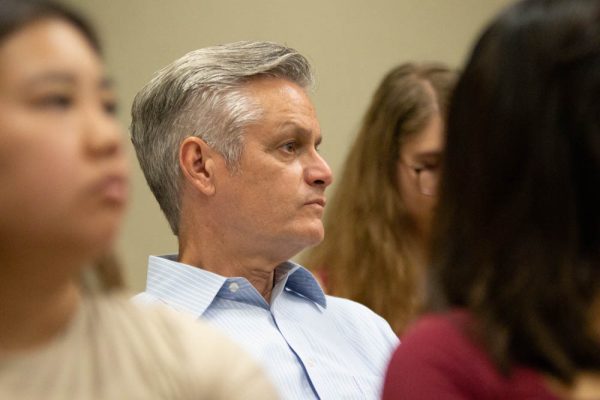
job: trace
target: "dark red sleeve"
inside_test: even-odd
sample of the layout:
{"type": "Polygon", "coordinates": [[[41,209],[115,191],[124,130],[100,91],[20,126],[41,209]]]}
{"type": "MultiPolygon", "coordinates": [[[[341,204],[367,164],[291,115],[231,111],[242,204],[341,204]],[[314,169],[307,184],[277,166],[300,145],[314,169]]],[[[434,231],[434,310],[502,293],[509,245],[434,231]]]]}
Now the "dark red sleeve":
{"type": "Polygon", "coordinates": [[[384,385],[383,400],[400,399],[442,399],[446,400],[463,399],[483,399],[490,398],[495,388],[495,372],[483,353],[470,342],[457,325],[461,318],[456,319],[451,315],[432,315],[423,318],[412,327],[402,339],[402,343],[395,352],[390,363],[384,385]]]}
{"type": "Polygon", "coordinates": [[[539,373],[523,366],[515,366],[509,377],[500,374],[483,349],[466,332],[472,331],[468,326],[473,322],[465,311],[454,311],[447,314],[426,316],[417,322],[402,339],[402,343],[392,357],[384,384],[383,400],[402,399],[414,400],[427,399],[461,400],[470,399],[476,400],[497,399],[557,400],[556,396],[549,391],[539,373]]]}

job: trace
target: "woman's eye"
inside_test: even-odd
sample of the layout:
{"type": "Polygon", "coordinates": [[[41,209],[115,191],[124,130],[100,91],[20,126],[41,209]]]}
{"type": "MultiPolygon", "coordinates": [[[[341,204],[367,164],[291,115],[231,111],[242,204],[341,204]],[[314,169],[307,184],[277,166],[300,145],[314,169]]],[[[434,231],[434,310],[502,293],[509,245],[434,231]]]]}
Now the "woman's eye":
{"type": "Polygon", "coordinates": [[[435,171],[437,168],[437,166],[432,164],[425,164],[417,168],[421,171],[435,171]]]}
{"type": "Polygon", "coordinates": [[[434,172],[438,169],[438,165],[436,164],[416,164],[411,166],[411,167],[417,174],[420,173],[424,171],[429,171],[434,172]]]}
{"type": "Polygon", "coordinates": [[[437,170],[440,164],[439,161],[435,160],[428,160],[426,161],[422,161],[415,164],[416,167],[421,170],[437,170]]]}
{"type": "Polygon", "coordinates": [[[425,169],[433,171],[437,170],[439,167],[439,163],[430,163],[425,165],[425,169]]]}
{"type": "Polygon", "coordinates": [[[37,105],[41,107],[47,108],[66,109],[70,107],[73,103],[73,99],[69,96],[65,95],[48,95],[50,96],[43,97],[36,102],[37,105]]]}

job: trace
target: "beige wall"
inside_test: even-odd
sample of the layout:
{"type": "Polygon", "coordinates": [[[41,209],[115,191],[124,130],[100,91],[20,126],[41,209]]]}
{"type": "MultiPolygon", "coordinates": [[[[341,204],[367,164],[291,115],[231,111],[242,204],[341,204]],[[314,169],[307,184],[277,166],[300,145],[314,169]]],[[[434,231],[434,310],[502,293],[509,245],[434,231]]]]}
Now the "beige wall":
{"type": "MultiPolygon", "coordinates": [[[[156,70],[192,49],[236,40],[267,40],[281,42],[297,49],[307,56],[316,69],[318,83],[313,96],[320,118],[324,139],[321,152],[329,162],[335,174],[340,171],[344,157],[372,93],[384,73],[394,65],[409,60],[439,60],[459,67],[474,38],[485,22],[502,7],[508,4],[510,0],[308,0],[297,1],[275,0],[66,0],[88,14],[96,24],[103,38],[110,72],[116,80],[121,101],[121,118],[125,126],[129,124],[129,108],[135,94],[150,78],[156,70]]],[[[144,287],[147,255],[176,252],[176,241],[149,190],[132,152],[133,178],[133,199],[119,244],[119,251],[127,268],[126,272],[132,288],[138,290],[144,287]]]]}

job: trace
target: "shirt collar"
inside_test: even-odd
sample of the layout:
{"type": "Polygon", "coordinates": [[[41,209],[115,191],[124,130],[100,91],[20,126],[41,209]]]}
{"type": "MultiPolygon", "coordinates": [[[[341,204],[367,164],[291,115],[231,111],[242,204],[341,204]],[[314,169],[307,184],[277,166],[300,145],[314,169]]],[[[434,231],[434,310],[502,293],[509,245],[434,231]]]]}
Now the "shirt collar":
{"type": "MultiPolygon", "coordinates": [[[[167,255],[165,256],[150,256],[149,260],[146,292],[159,298],[169,305],[178,310],[200,316],[205,312],[216,297],[224,293],[223,287],[234,282],[241,284],[248,282],[243,278],[229,278],[189,265],[177,262],[177,255],[167,255]]],[[[287,261],[278,266],[275,272],[275,278],[276,284],[273,291],[272,302],[286,289],[294,292],[325,308],[327,307],[326,296],[313,275],[303,267],[291,261],[287,261]]]]}
{"type": "Polygon", "coordinates": [[[312,273],[302,266],[291,261],[286,261],[276,268],[276,287],[279,286],[279,279],[286,281],[282,286],[310,300],[324,308],[328,307],[325,294],[312,273]]]}

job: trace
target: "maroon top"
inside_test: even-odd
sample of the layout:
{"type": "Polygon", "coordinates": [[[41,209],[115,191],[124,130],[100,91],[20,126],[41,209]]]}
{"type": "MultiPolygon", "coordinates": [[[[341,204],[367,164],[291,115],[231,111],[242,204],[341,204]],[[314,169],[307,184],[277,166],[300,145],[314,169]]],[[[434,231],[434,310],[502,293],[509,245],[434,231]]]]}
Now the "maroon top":
{"type": "Polygon", "coordinates": [[[473,342],[465,332],[470,319],[465,311],[454,311],[447,314],[429,315],[422,318],[402,337],[402,343],[392,357],[384,384],[383,400],[400,399],[442,399],[447,400],[470,399],[485,400],[489,399],[534,400],[557,400],[558,398],[548,391],[541,376],[534,370],[522,367],[514,368],[510,377],[504,377],[497,370],[483,349],[473,342]]]}

